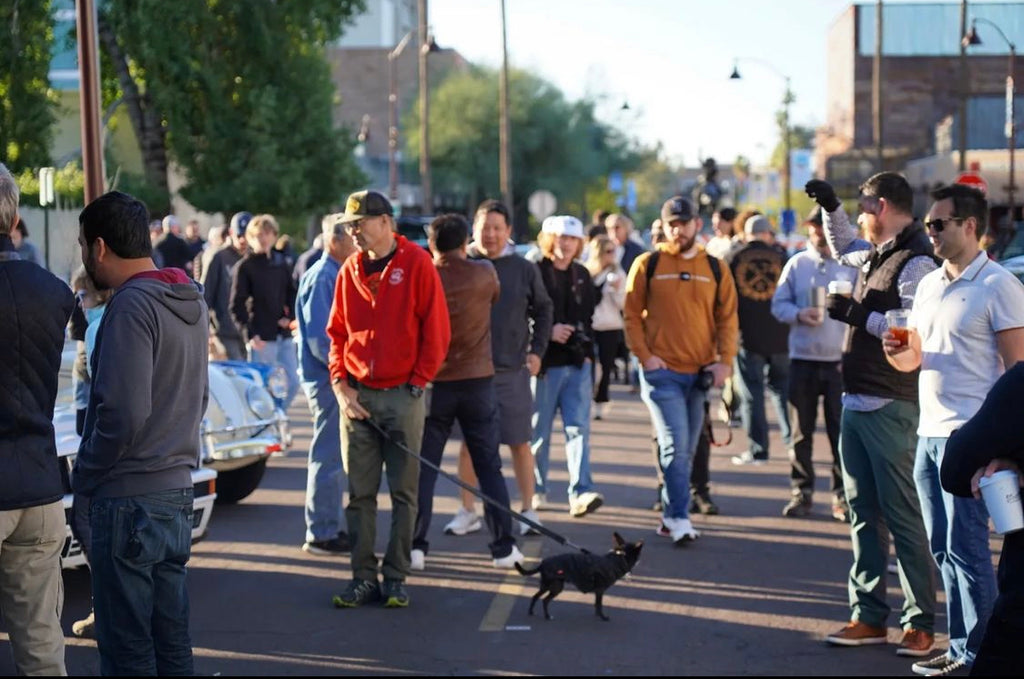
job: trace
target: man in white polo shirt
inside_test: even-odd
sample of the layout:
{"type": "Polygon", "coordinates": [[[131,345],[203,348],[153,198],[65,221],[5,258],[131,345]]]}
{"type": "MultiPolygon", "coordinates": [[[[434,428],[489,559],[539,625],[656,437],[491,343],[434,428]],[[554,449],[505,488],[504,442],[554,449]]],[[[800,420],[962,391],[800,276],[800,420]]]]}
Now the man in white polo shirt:
{"type": "Polygon", "coordinates": [[[946,594],[950,647],[945,654],[913,664],[913,672],[927,676],[947,674],[973,665],[997,592],[988,539],[988,517],[981,499],[955,497],[940,488],[939,470],[948,437],[976,413],[998,376],[1024,358],[1024,287],[1014,276],[988,258],[978,241],[985,234],[988,210],[983,193],[965,185],[951,185],[932,192],[933,203],[925,224],[936,254],[944,260],[943,266],[923,277],[918,288],[908,326],[914,329],[905,345],[896,340],[890,330],[883,335],[883,347],[889,361],[897,370],[908,372],[920,367],[919,389],[920,415],[914,477],[933,556],[940,572],[946,594]]]}

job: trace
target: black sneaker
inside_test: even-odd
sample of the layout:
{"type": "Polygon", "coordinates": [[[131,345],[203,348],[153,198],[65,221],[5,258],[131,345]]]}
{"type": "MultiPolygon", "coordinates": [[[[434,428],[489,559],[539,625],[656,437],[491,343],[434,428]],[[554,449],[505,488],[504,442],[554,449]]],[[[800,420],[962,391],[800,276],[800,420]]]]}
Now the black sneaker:
{"type": "Polygon", "coordinates": [[[302,547],[303,551],[311,554],[323,556],[334,556],[349,553],[351,549],[351,545],[347,533],[340,531],[337,536],[328,540],[307,542],[302,547]]]}
{"type": "Polygon", "coordinates": [[[377,581],[366,581],[355,577],[349,584],[343,593],[332,598],[333,605],[338,608],[351,608],[379,600],[381,596],[381,591],[377,581]]]}
{"type": "Polygon", "coordinates": [[[384,606],[388,608],[407,607],[409,604],[409,597],[404,586],[404,581],[393,579],[384,579],[382,589],[382,596],[385,602],[384,606]]]}
{"type": "Polygon", "coordinates": [[[940,655],[925,661],[915,662],[912,666],[912,671],[919,675],[928,676],[967,675],[968,668],[963,660],[954,660],[949,657],[948,653],[944,653],[940,655]]]}
{"type": "Polygon", "coordinates": [[[800,496],[794,496],[784,508],[782,513],[784,517],[793,518],[800,518],[805,517],[811,514],[812,503],[810,499],[800,496]]]}
{"type": "Polygon", "coordinates": [[[693,493],[690,505],[690,513],[699,513],[705,515],[719,515],[719,509],[716,504],[712,501],[708,493],[693,493]]]}

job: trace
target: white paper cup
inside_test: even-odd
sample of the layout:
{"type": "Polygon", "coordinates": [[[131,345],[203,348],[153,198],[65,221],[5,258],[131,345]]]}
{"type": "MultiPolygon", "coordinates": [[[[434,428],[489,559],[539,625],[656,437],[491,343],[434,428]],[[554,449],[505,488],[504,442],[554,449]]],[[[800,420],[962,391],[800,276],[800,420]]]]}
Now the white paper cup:
{"type": "Polygon", "coordinates": [[[828,286],[828,294],[836,294],[846,296],[851,296],[853,292],[853,284],[851,281],[843,279],[836,279],[838,280],[831,281],[828,286]]]}
{"type": "Polygon", "coordinates": [[[979,487],[986,507],[993,522],[995,531],[1000,534],[1005,534],[1021,530],[1024,526],[1024,512],[1022,508],[1019,483],[1017,474],[1009,469],[994,473],[989,477],[982,477],[979,482],[979,487]]]}

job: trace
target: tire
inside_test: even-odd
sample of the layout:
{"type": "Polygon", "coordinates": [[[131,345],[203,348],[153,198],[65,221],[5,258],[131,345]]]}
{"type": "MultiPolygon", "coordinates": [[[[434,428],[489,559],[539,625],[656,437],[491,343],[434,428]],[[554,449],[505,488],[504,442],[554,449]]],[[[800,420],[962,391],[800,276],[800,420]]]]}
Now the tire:
{"type": "Polygon", "coordinates": [[[225,472],[219,472],[216,482],[217,495],[216,504],[234,504],[249,496],[259,485],[265,473],[268,458],[264,457],[257,462],[237,469],[225,472]]]}

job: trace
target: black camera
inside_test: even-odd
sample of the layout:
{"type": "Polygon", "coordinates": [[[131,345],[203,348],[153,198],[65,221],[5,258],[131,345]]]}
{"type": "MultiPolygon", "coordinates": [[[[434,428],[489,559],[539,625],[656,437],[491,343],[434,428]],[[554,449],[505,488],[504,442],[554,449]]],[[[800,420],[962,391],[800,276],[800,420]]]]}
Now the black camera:
{"type": "Polygon", "coordinates": [[[702,391],[708,391],[714,386],[715,380],[715,375],[710,369],[710,365],[704,366],[699,369],[695,386],[702,391]]]}
{"type": "Polygon", "coordinates": [[[565,347],[576,365],[581,366],[587,358],[592,358],[592,341],[582,323],[576,325],[576,328],[565,343],[565,347]]]}

